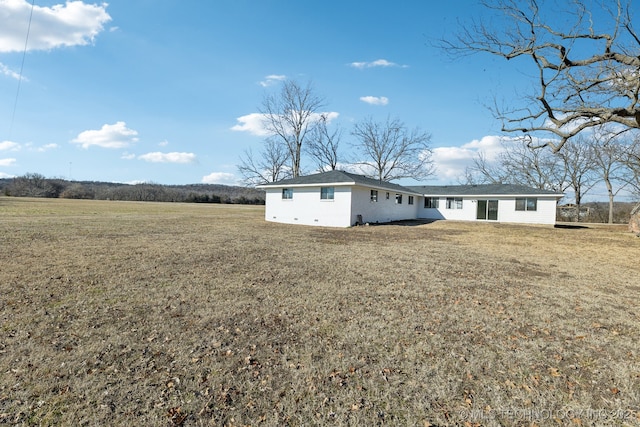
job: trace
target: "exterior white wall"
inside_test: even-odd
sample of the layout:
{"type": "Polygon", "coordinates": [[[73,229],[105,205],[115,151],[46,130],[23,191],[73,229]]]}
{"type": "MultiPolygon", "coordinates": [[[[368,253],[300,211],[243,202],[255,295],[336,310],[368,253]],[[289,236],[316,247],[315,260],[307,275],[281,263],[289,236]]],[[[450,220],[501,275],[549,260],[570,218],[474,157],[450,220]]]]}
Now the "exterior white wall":
{"type": "Polygon", "coordinates": [[[414,196],[414,201],[413,205],[409,205],[409,194],[383,190],[378,189],[378,198],[377,202],[371,202],[371,190],[376,190],[367,187],[356,186],[352,188],[352,200],[351,225],[355,224],[358,215],[362,215],[362,219],[364,223],[382,223],[399,220],[414,219],[418,218],[418,208],[420,203],[423,203],[421,196],[414,196]],[[396,194],[402,194],[402,203],[397,205],[396,201],[396,194]],[[387,194],[389,194],[389,198],[387,200],[387,194]]]}
{"type": "Polygon", "coordinates": [[[537,204],[536,211],[515,211],[515,198],[501,200],[499,206],[501,216],[499,216],[499,220],[503,222],[523,223],[542,224],[553,225],[556,221],[556,214],[557,198],[543,198],[537,197],[537,204]]]}
{"type": "Polygon", "coordinates": [[[414,195],[414,205],[408,205],[409,195],[402,192],[402,204],[397,204],[395,191],[378,190],[378,202],[371,202],[371,188],[358,186],[334,186],[334,200],[320,200],[320,186],[313,187],[293,187],[293,199],[282,199],[282,188],[266,189],[265,220],[284,223],[336,227],[348,227],[354,225],[361,214],[364,223],[380,223],[417,218],[471,221],[477,221],[477,200],[498,200],[498,222],[541,224],[553,225],[556,221],[556,207],[557,201],[555,197],[537,197],[537,209],[533,211],[515,211],[515,196],[488,197],[463,197],[461,209],[446,209],[446,197],[439,197],[439,209],[424,209],[424,197],[414,195]],[[385,197],[389,192],[389,198],[385,197]]]}
{"type": "Polygon", "coordinates": [[[459,220],[472,221],[476,220],[476,203],[471,199],[463,198],[462,203],[462,209],[446,209],[446,201],[447,197],[439,197],[439,209],[424,209],[424,198],[421,198],[418,214],[420,218],[431,219],[438,219],[459,220]]]}
{"type": "Polygon", "coordinates": [[[265,220],[284,223],[336,227],[348,227],[354,225],[361,214],[364,223],[381,223],[393,221],[418,218],[418,210],[423,198],[413,195],[414,203],[409,206],[409,194],[383,190],[378,190],[378,202],[371,202],[371,188],[356,186],[334,186],[334,200],[320,200],[320,186],[315,187],[293,187],[293,199],[282,199],[282,188],[266,189],[266,195],[265,220]],[[396,194],[402,194],[402,204],[396,203],[396,194]],[[389,192],[389,198],[385,197],[389,192]]]}
{"type": "MultiPolygon", "coordinates": [[[[477,197],[463,197],[463,209],[446,209],[446,197],[439,197],[439,209],[424,209],[424,198],[422,198],[418,214],[419,218],[432,219],[463,220],[468,221],[477,221],[477,200],[498,200],[498,217],[497,222],[543,224],[553,225],[556,221],[556,198],[547,198],[537,197],[537,211],[515,211],[515,197],[511,196],[507,197],[477,197]]],[[[492,221],[490,220],[480,220],[483,221],[492,221]]]]}
{"type": "Polygon", "coordinates": [[[347,227],[354,224],[351,221],[351,189],[348,187],[334,186],[334,200],[320,200],[320,186],[315,187],[293,187],[293,199],[282,199],[282,188],[266,189],[265,199],[266,203],[265,212],[265,220],[282,223],[338,227],[347,227]]]}

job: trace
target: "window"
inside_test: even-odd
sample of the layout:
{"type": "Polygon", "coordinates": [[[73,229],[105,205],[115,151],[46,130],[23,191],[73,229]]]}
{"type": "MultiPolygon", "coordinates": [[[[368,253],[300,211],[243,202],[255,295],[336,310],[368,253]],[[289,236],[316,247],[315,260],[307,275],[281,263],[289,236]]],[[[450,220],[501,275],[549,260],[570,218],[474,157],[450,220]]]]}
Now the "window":
{"type": "Polygon", "coordinates": [[[390,193],[388,192],[386,192],[386,198],[388,201],[390,197],[390,193]]]}
{"type": "Polygon", "coordinates": [[[396,194],[395,198],[396,204],[402,204],[402,194],[396,194]]]}
{"type": "Polygon", "coordinates": [[[292,199],[293,197],[293,189],[289,188],[283,188],[282,191],[282,199],[292,199]]]}
{"type": "Polygon", "coordinates": [[[414,203],[414,196],[408,196],[408,203],[409,205],[413,205],[414,203]]]}
{"type": "Polygon", "coordinates": [[[333,200],[334,198],[334,187],[321,187],[320,198],[323,200],[333,200]]]}
{"type": "Polygon", "coordinates": [[[446,208],[449,209],[462,209],[462,198],[458,198],[448,197],[446,200],[446,208]]]}
{"type": "Polygon", "coordinates": [[[515,210],[518,211],[536,211],[537,209],[537,198],[516,198],[515,210]]]}
{"type": "Polygon", "coordinates": [[[373,202],[377,202],[378,200],[378,191],[376,190],[371,190],[370,193],[370,201],[373,202]]]}
{"type": "Polygon", "coordinates": [[[437,209],[439,206],[439,198],[431,197],[426,197],[424,201],[424,208],[433,208],[437,209]]]}

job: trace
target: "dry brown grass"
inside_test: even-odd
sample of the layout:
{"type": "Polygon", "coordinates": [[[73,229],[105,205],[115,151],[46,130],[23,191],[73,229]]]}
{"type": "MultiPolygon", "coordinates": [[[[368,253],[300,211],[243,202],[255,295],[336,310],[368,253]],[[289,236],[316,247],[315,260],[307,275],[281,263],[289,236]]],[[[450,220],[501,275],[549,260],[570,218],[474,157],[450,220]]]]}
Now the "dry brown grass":
{"type": "Polygon", "coordinates": [[[37,425],[421,425],[640,425],[640,241],[621,226],[578,229],[454,222],[331,229],[265,223],[259,207],[165,204],[0,198],[0,424],[37,425]]]}

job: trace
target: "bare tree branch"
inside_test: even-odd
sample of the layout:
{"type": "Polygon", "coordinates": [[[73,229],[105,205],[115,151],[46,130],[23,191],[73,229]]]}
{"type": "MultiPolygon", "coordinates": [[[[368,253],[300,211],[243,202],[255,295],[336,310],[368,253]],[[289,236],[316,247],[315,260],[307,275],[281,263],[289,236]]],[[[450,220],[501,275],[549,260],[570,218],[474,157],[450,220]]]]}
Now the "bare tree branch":
{"type": "Polygon", "coordinates": [[[562,161],[568,186],[573,189],[576,209],[576,221],[580,221],[580,209],[583,197],[593,188],[597,181],[597,174],[594,173],[594,156],[590,146],[587,141],[582,140],[579,135],[578,139],[573,139],[566,142],[562,151],[556,154],[562,161]]]}
{"type": "Polygon", "coordinates": [[[608,199],[608,223],[613,224],[614,208],[614,199],[617,194],[628,185],[627,179],[629,170],[624,163],[624,156],[627,148],[614,133],[613,135],[607,133],[597,132],[592,139],[588,143],[593,155],[592,159],[595,172],[604,183],[607,189],[608,199]]]}
{"type": "Polygon", "coordinates": [[[509,60],[529,60],[537,75],[537,90],[523,99],[524,105],[508,110],[496,109],[494,114],[502,120],[503,131],[531,134],[549,134],[555,138],[544,143],[557,153],[566,142],[584,130],[614,123],[621,125],[628,130],[640,130],[640,39],[634,29],[631,12],[631,0],[617,0],[610,2],[583,0],[556,3],[539,0],[487,0],[482,4],[493,13],[492,22],[478,21],[461,29],[455,40],[441,40],[441,47],[453,56],[477,53],[488,53],[509,60]],[[562,22],[563,28],[554,28],[550,22],[562,22]]]}
{"type": "Polygon", "coordinates": [[[301,172],[301,159],[302,149],[308,133],[315,122],[314,116],[324,105],[324,100],[316,95],[310,82],[304,88],[294,81],[288,80],[283,83],[279,94],[265,96],[260,112],[264,117],[264,125],[267,131],[276,137],[286,146],[289,153],[293,177],[299,176],[301,172]]]}
{"type": "Polygon", "coordinates": [[[474,165],[468,168],[467,173],[468,177],[468,183],[498,183],[523,185],[535,188],[555,191],[560,193],[565,191],[568,186],[567,179],[567,172],[560,157],[547,149],[540,149],[533,146],[530,139],[524,138],[503,143],[503,150],[494,162],[488,161],[484,153],[480,152],[474,160],[474,165]]]}
{"type": "Polygon", "coordinates": [[[256,156],[251,149],[246,150],[240,158],[240,162],[238,169],[243,178],[245,185],[252,186],[274,182],[291,176],[291,170],[286,165],[289,157],[284,145],[272,138],[268,138],[264,143],[262,151],[256,156]]]}
{"type": "Polygon", "coordinates": [[[339,159],[339,147],[342,135],[342,129],[338,128],[330,132],[328,126],[328,119],[325,113],[323,114],[317,124],[311,131],[308,139],[306,151],[316,163],[319,172],[330,170],[336,170],[339,159]]]}
{"type": "Polygon", "coordinates": [[[623,155],[623,161],[628,170],[628,175],[626,175],[625,180],[631,187],[636,196],[640,196],[640,137],[636,137],[626,148],[623,155]]]}
{"type": "Polygon", "coordinates": [[[387,181],[404,178],[423,179],[435,173],[431,156],[432,152],[428,145],[430,135],[418,129],[408,130],[402,122],[397,119],[387,119],[385,123],[377,122],[370,117],[355,125],[352,134],[357,140],[356,146],[365,160],[358,163],[374,171],[372,177],[381,181],[387,181]]]}
{"type": "Polygon", "coordinates": [[[473,166],[470,166],[465,169],[465,180],[464,184],[472,185],[479,184],[501,184],[509,182],[509,174],[498,165],[493,164],[488,160],[486,154],[481,150],[473,160],[473,166]]]}

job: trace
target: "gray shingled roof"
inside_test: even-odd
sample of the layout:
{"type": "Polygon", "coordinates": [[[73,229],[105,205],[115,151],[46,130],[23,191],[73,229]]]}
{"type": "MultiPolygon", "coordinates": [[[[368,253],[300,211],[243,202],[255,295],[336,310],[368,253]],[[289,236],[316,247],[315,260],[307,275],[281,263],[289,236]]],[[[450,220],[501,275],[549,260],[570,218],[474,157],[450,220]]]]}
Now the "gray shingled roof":
{"type": "Polygon", "coordinates": [[[392,183],[369,178],[365,176],[338,170],[331,171],[282,180],[258,186],[258,188],[297,186],[305,186],[335,184],[351,184],[392,191],[414,194],[422,194],[408,187],[404,187],[400,185],[392,183]]]}
{"type": "Polygon", "coordinates": [[[480,185],[454,185],[432,186],[408,186],[412,190],[428,196],[459,196],[514,195],[545,195],[562,197],[563,193],[557,193],[553,191],[538,189],[526,186],[513,184],[484,184],[480,185]]]}
{"type": "Polygon", "coordinates": [[[298,186],[313,186],[333,184],[357,185],[384,190],[428,196],[457,196],[522,195],[556,196],[563,197],[562,193],[538,189],[521,185],[509,184],[458,185],[426,186],[403,186],[389,182],[381,181],[360,175],[338,170],[286,179],[258,186],[260,188],[298,186]]]}

